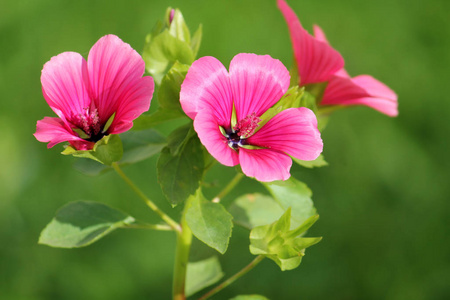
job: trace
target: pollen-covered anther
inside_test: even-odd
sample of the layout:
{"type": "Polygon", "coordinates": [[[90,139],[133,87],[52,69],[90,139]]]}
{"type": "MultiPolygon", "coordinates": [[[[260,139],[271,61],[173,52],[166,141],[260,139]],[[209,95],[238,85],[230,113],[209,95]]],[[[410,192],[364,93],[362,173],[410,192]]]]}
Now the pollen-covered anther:
{"type": "Polygon", "coordinates": [[[234,126],[233,131],[237,133],[236,134],[242,138],[246,138],[252,135],[257,127],[258,127],[258,123],[262,120],[260,118],[256,116],[256,113],[252,113],[241,120],[234,126]]]}

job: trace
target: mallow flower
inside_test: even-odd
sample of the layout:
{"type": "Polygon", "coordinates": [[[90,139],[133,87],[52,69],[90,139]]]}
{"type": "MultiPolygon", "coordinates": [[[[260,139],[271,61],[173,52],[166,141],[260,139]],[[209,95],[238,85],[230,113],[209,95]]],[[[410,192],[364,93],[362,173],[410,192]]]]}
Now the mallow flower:
{"type": "Polygon", "coordinates": [[[133,127],[133,120],[149,109],[150,104],[154,89],[154,82],[152,77],[148,76],[143,77],[145,66],[144,62],[140,55],[127,44],[115,35],[106,35],[99,39],[90,50],[87,61],[78,53],[72,52],[64,52],[52,58],[44,65],[41,76],[42,89],[45,100],[58,117],[45,117],[37,122],[35,137],[42,142],[48,142],[48,149],[61,142],[69,142],[76,150],[89,150],[93,148],[94,144],[106,135],[123,133],[133,127]]]}
{"type": "Polygon", "coordinates": [[[317,126],[317,119],[312,111],[303,107],[286,109],[267,120],[262,120],[263,114],[281,99],[288,89],[290,81],[289,72],[281,62],[266,55],[261,55],[241,53],[235,56],[230,63],[229,72],[215,57],[202,57],[192,64],[181,87],[180,96],[181,105],[185,113],[194,120],[194,127],[202,143],[213,157],[225,166],[234,166],[240,164],[243,174],[261,181],[287,180],[290,176],[291,156],[303,160],[315,160],[322,151],[323,145],[317,126]]]}
{"type": "Polygon", "coordinates": [[[288,5],[284,0],[277,0],[278,6],[287,22],[293,47],[295,59],[299,74],[299,85],[304,86],[317,83],[328,82],[321,101],[319,105],[323,106],[338,105],[342,106],[363,105],[370,107],[387,115],[393,117],[398,115],[398,108],[397,95],[391,89],[381,82],[369,75],[361,75],[351,78],[344,68],[344,61],[340,53],[331,47],[327,41],[325,35],[318,25],[314,26],[314,36],[310,35],[302,26],[294,11],[288,5]]]}

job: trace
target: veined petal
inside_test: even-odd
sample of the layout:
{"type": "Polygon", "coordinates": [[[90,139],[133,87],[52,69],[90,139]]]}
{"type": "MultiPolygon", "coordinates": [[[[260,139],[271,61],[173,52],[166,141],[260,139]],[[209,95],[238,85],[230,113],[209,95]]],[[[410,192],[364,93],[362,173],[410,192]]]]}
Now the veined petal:
{"type": "Polygon", "coordinates": [[[149,110],[150,104],[154,90],[154,82],[153,78],[149,76],[146,76],[135,81],[134,84],[128,86],[128,89],[124,93],[122,99],[119,104],[113,121],[108,132],[115,134],[121,133],[131,128],[133,124],[132,121],[142,114],[144,112],[149,110]]]}
{"type": "Polygon", "coordinates": [[[60,118],[52,117],[44,117],[44,119],[37,121],[36,130],[34,135],[38,141],[43,142],[49,142],[47,147],[50,148],[59,143],[69,141],[85,141],[78,137],[60,118]]]}
{"type": "Polygon", "coordinates": [[[315,160],[323,150],[323,143],[317,125],[317,120],[315,114],[308,108],[301,107],[299,108],[293,108],[282,111],[270,120],[258,131],[246,140],[249,144],[263,147],[283,152],[301,160],[315,160]]]}
{"type": "Polygon", "coordinates": [[[180,98],[181,105],[184,111],[190,118],[194,119],[197,113],[205,108],[214,112],[220,124],[229,128],[232,112],[233,102],[228,72],[221,62],[213,57],[202,57],[194,62],[189,69],[185,79],[181,85],[180,98]]]}
{"type": "Polygon", "coordinates": [[[289,172],[292,165],[292,159],[287,155],[278,151],[270,149],[249,149],[239,148],[239,160],[243,173],[249,177],[253,177],[259,181],[268,182],[278,180],[287,180],[290,176],[289,172]]]}
{"type": "Polygon", "coordinates": [[[219,130],[219,124],[214,114],[211,114],[209,109],[205,109],[198,112],[194,120],[194,128],[196,131],[201,142],[206,148],[210,154],[222,164],[228,166],[236,166],[239,162],[238,153],[230,148],[227,143],[227,140],[219,130]]]}
{"type": "Polygon", "coordinates": [[[230,63],[230,79],[234,102],[238,121],[253,113],[260,117],[265,111],[276,103],[282,97],[289,87],[290,77],[289,73],[285,66],[278,60],[273,58],[268,55],[261,55],[242,53],[235,56],[230,63]]]}
{"type": "Polygon", "coordinates": [[[334,73],[343,68],[345,62],[339,52],[334,49],[325,42],[319,40],[310,35],[303,27],[293,11],[284,0],[277,0],[278,6],[285,18],[289,29],[295,57],[300,77],[300,84],[303,86],[312,83],[316,83],[328,81],[334,73]]]}
{"type": "Polygon", "coordinates": [[[51,58],[44,66],[41,75],[42,90],[44,97],[49,105],[57,115],[64,119],[71,120],[72,116],[83,113],[85,108],[90,106],[90,99],[87,91],[88,81],[86,62],[80,54],[73,52],[65,52],[51,58]]]}
{"type": "Polygon", "coordinates": [[[363,105],[368,106],[389,116],[393,117],[398,115],[398,108],[397,95],[387,86],[369,75],[361,75],[353,78],[349,78],[337,76],[333,77],[328,84],[321,102],[321,105],[342,105],[346,106],[357,105],[363,105]]]}
{"type": "MultiPolygon", "coordinates": [[[[316,39],[329,45],[331,45],[330,44],[327,39],[325,34],[321,28],[317,25],[313,25],[313,29],[314,35],[316,39]]],[[[346,70],[343,68],[341,69],[335,73],[333,74],[335,75],[343,77],[350,77],[346,70]]]]}
{"type": "MultiPolygon", "coordinates": [[[[139,84],[145,69],[145,63],[141,57],[129,44],[125,43],[115,35],[106,35],[98,40],[90,50],[88,58],[88,68],[91,91],[91,96],[95,103],[101,122],[106,122],[113,113],[117,111],[121,102],[127,100],[125,97],[129,94],[134,85],[139,84]]],[[[141,107],[147,107],[147,103],[141,107]]]]}

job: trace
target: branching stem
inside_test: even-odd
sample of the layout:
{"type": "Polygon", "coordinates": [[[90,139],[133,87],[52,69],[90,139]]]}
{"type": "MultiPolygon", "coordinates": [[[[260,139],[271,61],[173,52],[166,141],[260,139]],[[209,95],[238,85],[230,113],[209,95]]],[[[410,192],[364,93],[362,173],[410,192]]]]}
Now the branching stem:
{"type": "Polygon", "coordinates": [[[159,209],[157,205],[146,196],[124,173],[116,162],[115,161],[112,165],[112,166],[117,173],[145,203],[148,207],[156,213],[174,230],[178,232],[181,232],[181,228],[179,224],[161,210],[159,209]]]}

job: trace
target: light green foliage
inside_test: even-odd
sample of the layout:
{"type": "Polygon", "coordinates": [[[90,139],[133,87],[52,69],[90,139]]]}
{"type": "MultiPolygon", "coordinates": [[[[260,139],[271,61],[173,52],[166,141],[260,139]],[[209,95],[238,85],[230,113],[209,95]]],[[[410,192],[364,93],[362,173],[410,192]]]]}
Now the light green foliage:
{"type": "Polygon", "coordinates": [[[300,237],[303,233],[313,225],[318,218],[318,216],[313,216],[306,220],[303,224],[296,228],[290,231],[291,209],[289,208],[280,218],[280,219],[269,225],[255,227],[250,233],[250,252],[255,255],[263,255],[271,259],[278,264],[282,271],[291,270],[299,266],[304,255],[306,248],[319,242],[322,238],[306,238],[300,237]]]}
{"type": "Polygon", "coordinates": [[[180,62],[175,62],[174,64],[168,72],[163,78],[160,86],[158,90],[158,98],[159,108],[154,114],[144,114],[134,121],[134,125],[133,130],[140,130],[150,128],[161,123],[179,118],[186,117],[181,108],[179,97],[181,85],[186,75],[189,68],[189,65],[178,63],[180,62]]]}
{"type": "Polygon", "coordinates": [[[292,177],[285,181],[276,181],[268,183],[263,183],[263,184],[282,208],[284,212],[290,207],[292,212],[291,226],[296,227],[303,223],[308,218],[316,214],[316,210],[314,207],[312,199],[312,192],[305,184],[292,177]]]}
{"type": "Polygon", "coordinates": [[[167,74],[162,79],[160,87],[158,91],[158,102],[160,106],[160,109],[169,110],[180,110],[182,113],[179,96],[181,85],[189,69],[189,65],[178,63],[180,62],[175,62],[174,64],[167,74]]]}
{"type": "Polygon", "coordinates": [[[234,297],[229,300],[269,300],[269,299],[261,295],[240,295],[235,297],[234,297]]]}
{"type": "MultiPolygon", "coordinates": [[[[189,196],[194,194],[198,187],[203,176],[204,170],[204,160],[203,149],[197,135],[193,134],[189,131],[186,137],[178,136],[176,137],[181,140],[180,144],[176,147],[177,151],[173,153],[168,146],[162,150],[161,155],[158,160],[157,167],[158,181],[165,196],[172,205],[176,205],[186,200],[189,196]]],[[[173,135],[180,133],[176,130],[175,133],[169,137],[170,144],[172,145],[177,142],[173,135]]]]}
{"type": "Polygon", "coordinates": [[[97,142],[95,144],[92,150],[77,150],[71,146],[66,147],[62,154],[67,155],[72,155],[76,157],[80,157],[92,159],[106,165],[110,166],[113,162],[117,162],[122,158],[123,152],[122,142],[118,135],[107,135],[97,142]]]}
{"type": "Polygon", "coordinates": [[[42,232],[39,239],[39,243],[54,247],[67,248],[83,247],[89,245],[116,229],[131,224],[135,222],[134,218],[108,206],[97,202],[78,201],[70,203],[61,208],[56,214],[55,218],[50,222],[42,232]]]}
{"type": "Polygon", "coordinates": [[[194,60],[200,46],[202,33],[201,26],[196,32],[192,40],[189,30],[180,11],[176,8],[172,22],[169,22],[171,8],[168,8],[165,19],[167,24],[163,25],[160,21],[155,27],[152,32],[147,36],[142,56],[145,62],[147,70],[159,85],[164,76],[172,66],[177,61],[183,64],[190,65],[194,60]]]}
{"type": "Polygon", "coordinates": [[[293,86],[295,87],[291,87],[275,105],[267,110],[264,114],[262,114],[260,118],[262,120],[258,123],[258,127],[256,128],[255,133],[260,129],[271,119],[276,115],[282,111],[291,108],[300,107],[300,102],[304,92],[304,89],[297,86],[293,86]]]}
{"type": "Polygon", "coordinates": [[[146,129],[151,128],[159,124],[170,121],[186,117],[184,113],[178,110],[168,110],[158,109],[157,111],[151,114],[143,114],[134,121],[134,125],[132,129],[137,131],[146,129]]]}
{"type": "MultiPolygon", "coordinates": [[[[123,145],[123,153],[122,159],[118,161],[119,165],[125,165],[135,163],[146,159],[160,152],[163,147],[167,144],[166,138],[157,131],[153,129],[147,129],[149,130],[135,131],[129,131],[120,135],[123,145]]],[[[89,159],[79,158],[74,164],[74,168],[83,173],[91,176],[95,176],[112,169],[111,167],[101,164],[96,161],[89,159]]]]}
{"type": "Polygon", "coordinates": [[[315,103],[317,106],[320,105],[321,102],[326,88],[328,84],[328,82],[322,82],[320,83],[310,84],[306,86],[306,88],[307,92],[311,94],[314,99],[315,97],[315,103]]]}
{"type": "Polygon", "coordinates": [[[325,160],[323,154],[320,154],[317,159],[310,161],[306,161],[300,160],[296,158],[292,157],[293,161],[298,164],[304,167],[308,168],[312,168],[319,167],[328,166],[328,164],[325,160]]]}
{"type": "Polygon", "coordinates": [[[187,267],[186,286],[186,296],[190,296],[203,289],[215,283],[221,279],[224,275],[221,268],[220,263],[217,256],[213,256],[206,259],[199,261],[193,262],[189,262],[187,267]]]}
{"type": "Polygon", "coordinates": [[[229,208],[229,212],[233,215],[233,219],[235,223],[250,230],[255,227],[269,224],[278,219],[286,211],[281,207],[279,203],[269,196],[256,193],[254,194],[247,194],[237,198],[229,208]]]}
{"type": "Polygon", "coordinates": [[[199,189],[195,196],[191,196],[187,204],[189,205],[185,217],[187,223],[195,237],[196,237],[210,247],[215,249],[222,254],[226,252],[231,235],[233,226],[232,219],[232,215],[219,203],[210,202],[205,199],[199,189]]]}
{"type": "Polygon", "coordinates": [[[301,107],[305,107],[310,109],[315,113],[317,113],[317,108],[316,99],[310,92],[306,91],[305,91],[302,96],[300,100],[299,105],[301,107]]]}

